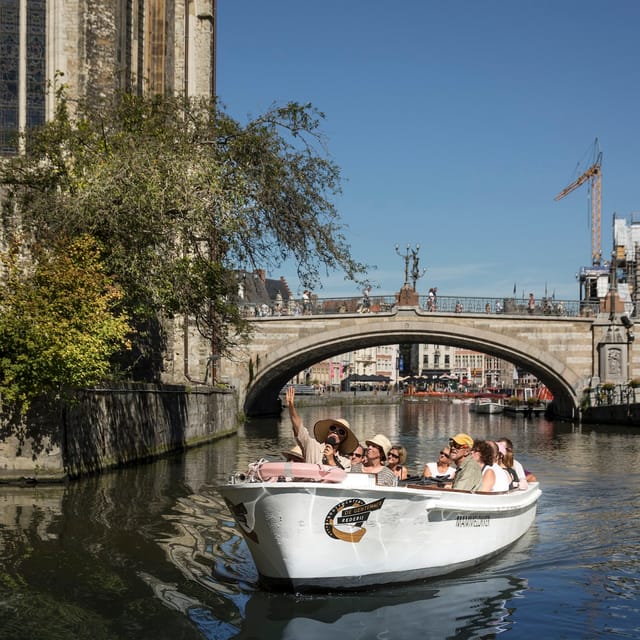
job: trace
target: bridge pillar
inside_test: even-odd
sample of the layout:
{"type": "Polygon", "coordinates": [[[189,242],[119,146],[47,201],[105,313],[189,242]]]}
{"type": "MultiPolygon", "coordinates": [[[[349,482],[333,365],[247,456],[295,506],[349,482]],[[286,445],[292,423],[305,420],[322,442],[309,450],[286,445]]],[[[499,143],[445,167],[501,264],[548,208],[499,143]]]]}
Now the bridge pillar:
{"type": "Polygon", "coordinates": [[[597,344],[598,366],[598,373],[601,383],[625,384],[631,377],[630,372],[630,351],[632,339],[631,325],[616,324],[610,320],[602,338],[597,344]]]}
{"type": "Polygon", "coordinates": [[[410,306],[419,307],[419,295],[414,289],[409,286],[403,286],[397,296],[399,306],[410,306]]]}

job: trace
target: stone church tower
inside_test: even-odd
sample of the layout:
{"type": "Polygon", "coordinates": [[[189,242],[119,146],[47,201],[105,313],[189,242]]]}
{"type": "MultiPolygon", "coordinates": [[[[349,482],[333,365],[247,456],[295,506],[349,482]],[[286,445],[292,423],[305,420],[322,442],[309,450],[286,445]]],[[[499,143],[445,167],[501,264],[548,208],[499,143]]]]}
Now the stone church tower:
{"type": "Polygon", "coordinates": [[[216,0],[0,0],[0,154],[15,154],[15,132],[43,122],[51,116],[54,106],[54,94],[46,89],[58,72],[64,74],[61,79],[68,87],[69,98],[106,95],[115,90],[124,90],[139,94],[159,94],[180,93],[205,96],[215,96],[216,40],[216,0]]]}
{"type": "MultiPolygon", "coordinates": [[[[191,96],[215,96],[216,44],[216,0],[0,0],[0,157],[18,154],[17,132],[42,123],[53,116],[55,94],[48,89],[60,72],[70,99],[99,97],[120,90],[142,95],[181,93],[191,96]]],[[[188,317],[167,323],[167,345],[161,376],[163,382],[207,384],[213,380],[212,344],[201,336],[188,317]]]]}

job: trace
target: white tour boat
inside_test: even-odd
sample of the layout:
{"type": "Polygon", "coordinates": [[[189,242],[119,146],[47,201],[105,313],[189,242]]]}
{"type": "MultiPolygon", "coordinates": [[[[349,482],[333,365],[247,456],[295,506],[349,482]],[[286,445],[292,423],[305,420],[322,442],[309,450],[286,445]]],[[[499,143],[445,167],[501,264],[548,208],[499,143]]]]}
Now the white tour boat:
{"type": "Polygon", "coordinates": [[[486,397],[479,397],[475,399],[474,405],[474,409],[476,413],[483,414],[493,414],[502,413],[506,407],[501,403],[486,397]]]}
{"type": "Polygon", "coordinates": [[[229,484],[218,487],[250,550],[262,583],[270,588],[296,590],[339,590],[410,581],[444,574],[475,565],[497,554],[512,544],[528,530],[535,518],[537,501],[541,493],[538,483],[530,483],[527,489],[500,493],[475,493],[438,488],[431,485],[411,484],[395,487],[376,486],[372,474],[346,473],[339,468],[303,463],[261,461],[250,466],[248,473],[235,476],[229,484]]]}

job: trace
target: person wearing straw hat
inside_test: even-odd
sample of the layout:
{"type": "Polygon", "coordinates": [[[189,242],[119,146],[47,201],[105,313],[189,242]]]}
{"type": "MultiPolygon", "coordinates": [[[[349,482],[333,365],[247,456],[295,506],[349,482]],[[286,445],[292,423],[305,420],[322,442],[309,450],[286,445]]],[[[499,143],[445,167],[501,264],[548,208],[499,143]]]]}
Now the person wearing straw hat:
{"type": "Polygon", "coordinates": [[[364,460],[362,464],[354,465],[351,470],[353,472],[369,473],[375,475],[377,485],[386,486],[397,486],[397,477],[390,468],[385,465],[389,452],[392,447],[391,443],[387,437],[382,434],[377,434],[365,441],[367,446],[364,460]]]}
{"type": "Polygon", "coordinates": [[[358,440],[351,430],[348,422],[342,418],[336,418],[322,419],[315,423],[312,436],[304,425],[295,407],[295,389],[292,385],[286,389],[286,401],[292,425],[294,437],[304,453],[305,461],[309,463],[320,464],[326,464],[331,461],[325,456],[326,445],[329,444],[335,447],[334,455],[335,463],[344,469],[349,470],[351,466],[349,455],[358,445],[358,440]]]}
{"type": "Polygon", "coordinates": [[[298,445],[296,445],[288,451],[282,451],[281,454],[283,455],[287,462],[303,462],[305,461],[303,453],[301,447],[298,445]]]}

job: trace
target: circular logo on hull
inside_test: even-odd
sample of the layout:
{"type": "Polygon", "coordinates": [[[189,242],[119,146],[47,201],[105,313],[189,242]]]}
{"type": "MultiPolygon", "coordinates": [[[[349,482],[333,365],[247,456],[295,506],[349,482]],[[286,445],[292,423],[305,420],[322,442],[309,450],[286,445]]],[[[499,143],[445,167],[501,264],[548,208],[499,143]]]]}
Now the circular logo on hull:
{"type": "Polygon", "coordinates": [[[367,531],[364,525],[372,512],[381,508],[385,498],[373,502],[367,503],[360,499],[356,498],[351,498],[343,501],[334,506],[326,515],[324,525],[325,531],[330,537],[348,542],[356,543],[360,541],[367,531]]]}

